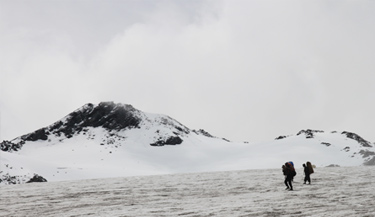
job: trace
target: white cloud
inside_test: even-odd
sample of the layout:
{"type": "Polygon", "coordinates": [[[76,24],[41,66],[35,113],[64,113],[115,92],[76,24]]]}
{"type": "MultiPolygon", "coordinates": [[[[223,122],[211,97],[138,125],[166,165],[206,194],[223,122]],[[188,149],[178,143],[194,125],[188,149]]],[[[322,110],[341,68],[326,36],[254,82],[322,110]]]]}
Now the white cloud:
{"type": "MultiPolygon", "coordinates": [[[[203,128],[214,134],[236,140],[258,140],[272,139],[280,134],[296,133],[302,128],[316,128],[326,130],[351,130],[373,141],[371,132],[374,106],[373,99],[374,66],[372,58],[375,51],[373,1],[310,2],[290,1],[285,2],[243,1],[193,1],[189,3],[172,1],[138,2],[81,2],[76,6],[71,1],[47,4],[38,1],[30,10],[24,8],[16,13],[6,13],[9,19],[0,23],[1,31],[1,55],[2,82],[1,105],[20,118],[17,123],[24,121],[30,124],[30,131],[36,121],[27,116],[46,117],[42,124],[55,121],[56,107],[60,116],[87,102],[112,100],[131,104],[144,111],[168,114],[191,128],[203,128]],[[55,109],[43,109],[32,105],[28,111],[19,108],[20,104],[48,105],[55,109]],[[56,16],[50,12],[38,13],[46,8],[54,8],[56,16]]],[[[12,11],[17,7],[2,3],[12,11]]],[[[15,131],[7,135],[18,136],[20,132],[15,131]]],[[[5,125],[12,125],[10,120],[5,125]]]]}

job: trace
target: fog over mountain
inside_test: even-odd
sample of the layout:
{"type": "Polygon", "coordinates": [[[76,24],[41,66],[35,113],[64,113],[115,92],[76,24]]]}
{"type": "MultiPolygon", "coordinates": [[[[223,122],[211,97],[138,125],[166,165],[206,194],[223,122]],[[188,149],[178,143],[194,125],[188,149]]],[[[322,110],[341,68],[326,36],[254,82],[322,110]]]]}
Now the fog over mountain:
{"type": "Polygon", "coordinates": [[[126,1],[110,0],[93,0],[89,1],[3,0],[0,4],[0,140],[10,140],[48,125],[88,102],[112,101],[129,103],[144,111],[169,115],[190,128],[197,129],[202,128],[215,135],[238,141],[262,142],[279,135],[294,134],[303,129],[332,130],[354,132],[371,141],[375,141],[374,127],[375,111],[375,62],[375,2],[371,0],[337,1],[316,0],[312,1],[272,1],[194,0],[185,1],[149,0],[126,1]]]}
{"type": "MultiPolygon", "coordinates": [[[[298,169],[305,161],[310,161],[318,167],[337,165],[344,166],[375,165],[375,149],[373,144],[353,132],[328,132],[308,129],[302,130],[293,135],[281,135],[274,140],[259,143],[239,142],[232,142],[227,139],[214,136],[202,129],[196,130],[190,129],[167,115],[146,113],[139,110],[130,105],[111,102],[102,102],[97,105],[89,103],[84,105],[61,119],[50,125],[25,135],[20,136],[10,141],[1,141],[0,162],[0,176],[1,184],[9,184],[24,183],[30,181],[55,181],[134,176],[196,172],[205,172],[252,169],[279,168],[285,161],[293,161],[298,169]]],[[[218,124],[224,124],[218,120],[218,124]]]]}

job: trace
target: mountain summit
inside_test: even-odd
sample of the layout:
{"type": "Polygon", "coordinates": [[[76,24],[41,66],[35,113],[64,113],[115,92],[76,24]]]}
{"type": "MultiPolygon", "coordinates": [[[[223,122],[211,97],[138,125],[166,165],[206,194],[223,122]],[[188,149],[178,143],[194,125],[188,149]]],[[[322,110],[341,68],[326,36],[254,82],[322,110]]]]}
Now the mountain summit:
{"type": "Polygon", "coordinates": [[[62,119],[47,127],[35,131],[17,138],[12,141],[5,141],[0,144],[1,151],[19,151],[26,142],[45,141],[50,141],[57,138],[61,141],[83,134],[83,135],[90,134],[90,129],[100,128],[109,135],[118,139],[123,132],[133,129],[141,129],[148,131],[155,128],[154,136],[155,140],[149,140],[151,146],[176,145],[181,144],[184,139],[180,138],[191,133],[205,135],[209,137],[214,137],[203,130],[191,130],[168,116],[147,114],[135,109],[132,105],[109,102],[102,102],[97,105],[89,103],[71,113],[62,119]]]}
{"type": "Polygon", "coordinates": [[[276,140],[260,143],[234,142],[213,136],[204,130],[192,130],[170,117],[165,115],[142,112],[130,105],[110,102],[103,102],[96,105],[89,103],[74,111],[63,118],[48,126],[9,141],[3,141],[0,145],[0,184],[23,183],[30,181],[54,181],[146,175],[250,169],[280,168],[285,161],[293,161],[297,167],[309,160],[318,167],[332,165],[351,166],[375,164],[375,149],[373,145],[355,133],[345,132],[326,132],[319,130],[302,130],[295,135],[289,136],[280,136],[276,140]]]}

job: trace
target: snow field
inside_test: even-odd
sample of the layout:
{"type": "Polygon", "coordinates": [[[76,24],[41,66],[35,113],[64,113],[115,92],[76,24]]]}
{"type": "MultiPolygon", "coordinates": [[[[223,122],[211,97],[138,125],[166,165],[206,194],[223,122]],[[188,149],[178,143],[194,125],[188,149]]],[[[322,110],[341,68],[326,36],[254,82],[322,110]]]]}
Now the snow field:
{"type": "Polygon", "coordinates": [[[298,168],[294,183],[295,191],[285,191],[281,169],[255,170],[247,170],[224,172],[196,173],[118,178],[108,179],[95,179],[76,181],[69,181],[1,186],[0,216],[162,216],[290,216],[375,216],[375,167],[356,167],[316,168],[315,173],[311,175],[312,185],[303,185],[303,170],[298,168]]]}

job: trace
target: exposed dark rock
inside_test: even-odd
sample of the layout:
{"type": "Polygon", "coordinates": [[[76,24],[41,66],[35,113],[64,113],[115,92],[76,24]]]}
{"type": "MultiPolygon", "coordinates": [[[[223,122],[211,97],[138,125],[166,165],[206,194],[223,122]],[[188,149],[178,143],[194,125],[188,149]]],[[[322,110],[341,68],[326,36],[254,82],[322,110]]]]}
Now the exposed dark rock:
{"type": "Polygon", "coordinates": [[[375,156],[375,152],[366,150],[360,150],[359,153],[363,156],[361,157],[366,158],[370,156],[375,156]]]}
{"type": "Polygon", "coordinates": [[[0,176],[0,183],[5,183],[9,185],[10,184],[18,184],[19,182],[19,177],[15,176],[12,176],[8,174],[7,174],[0,176]]]}
{"type": "Polygon", "coordinates": [[[153,146],[157,146],[172,145],[177,145],[182,143],[183,141],[180,137],[176,136],[172,136],[167,139],[165,140],[159,140],[156,142],[149,145],[153,146]]]}
{"type": "Polygon", "coordinates": [[[28,181],[25,183],[40,182],[47,182],[47,180],[41,176],[40,176],[36,174],[34,174],[34,176],[28,181]]]}
{"type": "Polygon", "coordinates": [[[341,133],[344,134],[348,137],[348,138],[353,139],[357,141],[359,143],[364,147],[372,147],[371,143],[365,140],[361,137],[358,135],[357,134],[345,131],[341,133]]]}
{"type": "Polygon", "coordinates": [[[375,156],[373,156],[372,159],[369,160],[364,163],[364,165],[369,166],[375,166],[375,156]]]}
{"type": "Polygon", "coordinates": [[[22,136],[21,138],[26,141],[32,141],[43,140],[47,140],[48,138],[46,130],[46,128],[42,128],[32,133],[22,136]]]}
{"type": "Polygon", "coordinates": [[[170,137],[166,140],[166,144],[169,145],[175,145],[180,144],[184,141],[179,137],[178,136],[176,137],[170,137]]]}
{"type": "Polygon", "coordinates": [[[181,133],[185,134],[189,134],[190,132],[191,131],[187,128],[185,127],[183,128],[178,126],[174,127],[181,133]]]}
{"type": "Polygon", "coordinates": [[[41,176],[34,174],[34,176],[30,179],[25,175],[10,175],[9,173],[5,173],[7,174],[0,175],[0,183],[4,183],[8,185],[21,184],[25,183],[38,182],[47,182],[47,180],[41,176]],[[29,181],[26,181],[27,180],[29,181]]]}
{"type": "Polygon", "coordinates": [[[195,132],[197,134],[206,136],[212,138],[214,138],[214,136],[213,136],[209,133],[206,131],[202,129],[197,130],[199,131],[193,130],[193,132],[195,132]]]}
{"type": "Polygon", "coordinates": [[[223,138],[221,139],[227,142],[229,142],[231,141],[225,138],[223,138]]]}
{"type": "Polygon", "coordinates": [[[331,146],[331,144],[327,142],[322,142],[320,143],[327,146],[327,147],[331,146]]]}
{"type": "Polygon", "coordinates": [[[320,130],[314,130],[308,129],[306,130],[301,130],[301,131],[297,133],[297,136],[302,134],[306,134],[305,135],[307,139],[312,138],[314,138],[314,134],[317,133],[324,133],[324,131],[320,130]]]}
{"type": "Polygon", "coordinates": [[[280,140],[288,137],[284,136],[280,136],[274,139],[276,140],[280,140]]]}
{"type": "Polygon", "coordinates": [[[18,143],[13,143],[9,141],[4,140],[4,141],[0,143],[0,150],[3,151],[9,152],[16,151],[17,151],[22,148],[22,147],[25,142],[23,141],[22,141],[18,143]]]}

